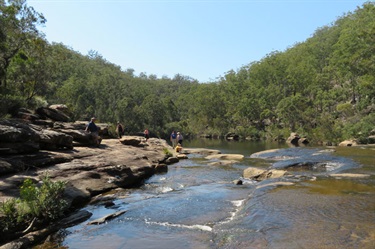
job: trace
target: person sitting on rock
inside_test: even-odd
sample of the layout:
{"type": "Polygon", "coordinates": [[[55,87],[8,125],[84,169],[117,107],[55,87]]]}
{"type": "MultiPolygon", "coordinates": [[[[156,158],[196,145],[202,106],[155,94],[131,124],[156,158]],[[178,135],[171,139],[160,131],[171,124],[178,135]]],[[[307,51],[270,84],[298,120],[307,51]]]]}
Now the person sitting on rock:
{"type": "Polygon", "coordinates": [[[178,154],[179,153],[182,151],[182,146],[179,142],[175,148],[175,150],[178,154]]]}
{"type": "Polygon", "coordinates": [[[98,148],[100,144],[102,139],[101,138],[99,135],[99,129],[95,123],[96,118],[94,117],[92,117],[91,120],[87,126],[85,130],[86,132],[90,132],[91,135],[94,140],[94,144],[98,146],[98,148]]]}

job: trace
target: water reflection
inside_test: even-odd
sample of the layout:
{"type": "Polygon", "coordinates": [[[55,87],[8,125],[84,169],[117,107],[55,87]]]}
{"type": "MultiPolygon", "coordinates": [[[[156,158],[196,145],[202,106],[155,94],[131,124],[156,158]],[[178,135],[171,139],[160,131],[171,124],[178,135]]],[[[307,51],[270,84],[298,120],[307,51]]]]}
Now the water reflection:
{"type": "MultiPolygon", "coordinates": [[[[338,148],[289,148],[284,144],[242,141],[242,142],[204,139],[200,140],[184,140],[184,147],[217,149],[226,154],[242,154],[246,158],[234,164],[222,166],[213,166],[201,155],[189,155],[189,159],[170,166],[166,174],[156,175],[147,180],[142,187],[129,190],[115,201],[116,209],[128,211],[120,217],[98,226],[89,226],[85,223],[67,229],[60,244],[69,248],[179,248],[183,249],[208,248],[344,248],[374,248],[375,234],[375,174],[373,150],[361,149],[350,150],[338,148]],[[293,177],[258,182],[249,180],[239,186],[233,184],[233,180],[238,179],[242,176],[243,170],[250,166],[265,169],[277,166],[284,166],[294,160],[305,162],[316,162],[328,165],[328,170],[321,171],[308,169],[292,171],[293,177]],[[250,158],[253,153],[278,148],[279,158],[274,157],[250,158]],[[331,173],[352,173],[352,172],[370,175],[366,178],[332,177],[331,173]],[[276,181],[293,183],[293,186],[280,185],[271,185],[276,181]],[[314,177],[296,177],[303,174],[316,176],[314,177]],[[263,188],[257,186],[271,184],[263,188]]],[[[92,220],[115,211],[101,205],[92,205],[85,208],[93,213],[92,220]]]]}

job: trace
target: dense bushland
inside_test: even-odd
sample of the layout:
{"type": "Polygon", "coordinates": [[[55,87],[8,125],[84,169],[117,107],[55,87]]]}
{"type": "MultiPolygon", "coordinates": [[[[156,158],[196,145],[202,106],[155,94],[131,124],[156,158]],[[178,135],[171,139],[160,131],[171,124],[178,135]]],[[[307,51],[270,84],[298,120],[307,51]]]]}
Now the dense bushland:
{"type": "Polygon", "coordinates": [[[259,61],[252,62],[236,70],[230,70],[214,82],[199,82],[187,76],[177,74],[172,78],[164,77],[160,78],[144,73],[135,76],[133,69],[124,70],[108,61],[95,51],[90,51],[87,55],[83,55],[62,44],[48,43],[36,27],[45,21],[44,17],[28,6],[24,0],[0,1],[0,114],[6,117],[11,115],[20,107],[33,108],[50,104],[66,104],[72,111],[74,119],[86,119],[95,115],[100,121],[114,123],[118,120],[125,124],[126,132],[133,133],[143,131],[146,127],[154,134],[164,138],[173,128],[187,134],[206,134],[221,135],[231,132],[254,139],[277,139],[285,137],[293,130],[315,141],[336,141],[341,139],[358,138],[364,141],[374,128],[375,118],[375,2],[369,2],[358,8],[352,13],[347,13],[329,25],[318,28],[314,34],[304,42],[298,43],[283,51],[272,51],[259,61]]]}

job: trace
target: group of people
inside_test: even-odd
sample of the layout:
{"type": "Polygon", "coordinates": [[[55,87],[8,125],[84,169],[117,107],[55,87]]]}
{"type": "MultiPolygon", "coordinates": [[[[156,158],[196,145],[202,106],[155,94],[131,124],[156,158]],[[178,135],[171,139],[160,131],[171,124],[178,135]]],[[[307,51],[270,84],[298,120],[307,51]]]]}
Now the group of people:
{"type": "Polygon", "coordinates": [[[181,152],[182,148],[183,136],[180,132],[172,131],[171,135],[170,136],[170,140],[172,144],[172,146],[176,151],[177,152],[181,152]]]}
{"type": "MultiPolygon", "coordinates": [[[[98,146],[100,145],[102,139],[99,135],[99,129],[97,125],[95,123],[96,118],[92,117],[85,130],[90,133],[93,138],[95,144],[98,146]]],[[[171,135],[170,136],[170,140],[172,144],[173,149],[177,150],[175,151],[177,152],[181,152],[182,148],[183,137],[181,133],[180,132],[172,131],[171,135]]],[[[122,124],[118,121],[116,127],[116,133],[118,138],[122,138],[122,136],[124,132],[124,128],[122,124]]],[[[148,129],[145,129],[143,133],[147,143],[150,136],[149,133],[148,129]]]]}
{"type": "MultiPolygon", "coordinates": [[[[99,147],[99,146],[101,143],[102,139],[99,135],[99,127],[95,124],[96,118],[94,117],[92,117],[90,121],[87,125],[85,129],[86,132],[89,132],[93,140],[95,145],[99,147]]],[[[118,138],[122,138],[124,131],[123,125],[118,121],[117,124],[116,129],[116,133],[118,138]]]]}

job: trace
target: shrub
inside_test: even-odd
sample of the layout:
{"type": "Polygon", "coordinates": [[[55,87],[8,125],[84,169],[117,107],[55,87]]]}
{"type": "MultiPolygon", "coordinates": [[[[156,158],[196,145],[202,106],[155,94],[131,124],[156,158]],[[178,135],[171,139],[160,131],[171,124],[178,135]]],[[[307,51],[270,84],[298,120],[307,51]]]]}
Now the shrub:
{"type": "Polygon", "coordinates": [[[163,151],[165,155],[165,156],[170,157],[174,156],[173,155],[167,148],[164,148],[163,151]]]}
{"type": "Polygon", "coordinates": [[[20,198],[8,200],[0,204],[0,216],[2,216],[1,224],[0,228],[2,232],[10,231],[14,231],[22,228],[36,218],[43,223],[55,220],[61,217],[64,213],[68,206],[67,202],[62,198],[65,188],[66,183],[61,181],[52,182],[48,176],[44,176],[40,188],[30,179],[26,179],[22,185],[20,191],[20,198]]]}
{"type": "Polygon", "coordinates": [[[0,117],[3,117],[8,114],[15,115],[17,110],[22,107],[24,107],[26,106],[26,102],[19,96],[6,95],[2,95],[0,99],[0,117]]]}

